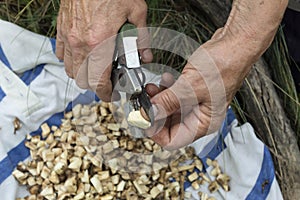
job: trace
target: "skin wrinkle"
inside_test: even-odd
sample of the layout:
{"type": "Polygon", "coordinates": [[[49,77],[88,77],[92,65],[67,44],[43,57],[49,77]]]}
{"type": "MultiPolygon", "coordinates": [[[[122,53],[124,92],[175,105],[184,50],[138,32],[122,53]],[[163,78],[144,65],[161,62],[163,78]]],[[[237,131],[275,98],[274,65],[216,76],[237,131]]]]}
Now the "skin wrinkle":
{"type": "MultiPolygon", "coordinates": [[[[224,70],[226,69],[222,75],[223,79],[227,80],[225,84],[229,85],[226,90],[228,94],[229,100],[231,100],[235,92],[242,82],[244,78],[249,71],[251,66],[255,60],[259,57],[268,45],[274,36],[274,33],[277,28],[279,21],[273,20],[273,18],[270,19],[271,23],[266,23],[272,27],[264,33],[264,29],[260,30],[262,32],[255,31],[251,31],[251,26],[247,27],[241,25],[247,24],[247,17],[240,17],[242,11],[240,7],[236,7],[231,14],[227,27],[223,33],[223,37],[218,37],[219,41],[210,42],[203,46],[208,50],[210,56],[213,56],[213,60],[216,60],[217,66],[224,70]],[[231,55],[227,55],[228,51],[225,51],[220,48],[215,48],[220,40],[222,43],[221,38],[225,43],[228,42],[225,49],[235,49],[234,47],[248,47],[241,51],[236,48],[235,53],[231,55]],[[234,78],[241,74],[240,80],[236,81],[229,78],[231,77],[234,78]],[[230,82],[235,83],[230,86],[230,82]],[[238,72],[232,73],[237,69],[238,72]],[[248,46],[244,45],[246,44],[251,44],[248,46]],[[239,55],[237,56],[231,56],[233,55],[239,55]]],[[[211,110],[208,110],[208,117],[211,113],[211,110]]],[[[203,119],[207,119],[205,115],[203,119]]],[[[281,16],[279,19],[283,16],[281,12],[281,16]]],[[[227,102],[228,107],[229,102],[227,102]]],[[[249,15],[248,18],[249,21],[249,15]]]]}
{"type": "MultiPolygon", "coordinates": [[[[84,0],[80,0],[82,7],[82,15],[84,16],[88,16],[88,10],[89,12],[88,5],[88,1],[84,0]]],[[[83,19],[82,18],[81,16],[81,20],[83,20],[84,20],[86,24],[89,24],[90,20],[90,18],[88,17],[83,17],[83,19]]],[[[84,28],[83,30],[85,30],[84,28]]]]}
{"type": "MultiPolygon", "coordinates": [[[[287,1],[280,1],[280,4],[274,4],[273,1],[267,1],[263,5],[259,5],[259,2],[255,1],[250,1],[250,3],[246,1],[240,1],[235,4],[240,8],[240,12],[234,12],[232,16],[236,15],[235,23],[231,23],[231,27],[234,28],[232,34],[235,34],[237,36],[244,37],[252,39],[252,41],[262,42],[266,41],[261,39],[262,37],[271,39],[269,35],[274,35],[274,33],[277,29],[277,26],[274,26],[274,24],[278,24],[281,20],[283,14],[279,15],[274,14],[274,12],[279,13],[283,13],[287,3],[287,1]],[[251,20],[251,16],[255,16],[256,18],[261,19],[260,21],[256,20],[251,20]],[[245,9],[245,7],[251,7],[250,10],[245,9]],[[271,6],[275,8],[266,9],[266,8],[271,6]],[[243,30],[243,33],[238,32],[239,30],[243,30]],[[275,16],[273,17],[267,17],[265,16],[275,16]],[[244,30],[240,28],[245,27],[244,30]]],[[[261,46],[263,47],[269,45],[269,42],[261,46]]]]}
{"type": "MultiPolygon", "coordinates": [[[[195,62],[188,62],[183,71],[180,78],[169,88],[152,89],[152,101],[160,108],[159,112],[166,116],[165,108],[169,117],[163,116],[166,123],[160,119],[151,130],[156,130],[156,135],[152,136],[154,141],[168,148],[178,148],[202,136],[217,130],[225,116],[226,110],[236,92],[240,87],[244,79],[249,72],[254,62],[262,55],[273,39],[287,4],[288,0],[266,0],[261,4],[262,0],[234,0],[232,9],[224,27],[217,30],[212,39],[202,45],[197,55],[195,62]],[[218,95],[223,89],[225,94],[218,95]]],[[[82,16],[74,16],[70,7],[61,7],[58,24],[61,20],[60,28],[65,30],[58,30],[64,44],[59,44],[67,50],[71,42],[82,42],[81,53],[73,50],[77,48],[71,47],[72,53],[87,56],[96,45],[101,43],[107,38],[116,33],[127,19],[138,27],[146,26],[147,7],[144,0],[91,0],[87,1],[81,0],[78,4],[87,6],[81,6],[76,14],[82,16]],[[71,23],[75,23],[74,39],[79,41],[67,41],[71,23]]],[[[84,72],[76,74],[81,81],[94,90],[101,99],[108,99],[111,92],[110,74],[111,66],[106,71],[102,68],[107,66],[101,60],[94,59],[92,66],[90,61],[81,66],[77,66],[81,59],[77,59],[74,54],[72,60],[65,61],[66,68],[75,70],[79,68],[84,72]]],[[[139,47],[145,44],[147,49],[146,35],[139,31],[139,47]]],[[[70,5],[75,1],[69,0],[61,0],[64,5],[70,5]]],[[[105,52],[100,53],[104,58],[109,57],[109,53],[105,52]]],[[[63,52],[67,57],[70,52],[63,52]]]]}
{"type": "MultiPolygon", "coordinates": [[[[100,77],[95,75],[101,72],[91,73],[83,73],[79,76],[78,72],[80,67],[87,68],[87,66],[83,66],[82,64],[89,52],[106,39],[117,33],[120,27],[126,20],[131,10],[135,7],[132,0],[117,0],[113,1],[109,0],[104,1],[92,0],[88,1],[80,0],[76,1],[70,0],[62,0],[61,3],[58,20],[56,21],[61,24],[58,27],[58,40],[57,46],[59,50],[56,55],[60,58],[64,58],[65,62],[66,70],[69,76],[76,79],[75,81],[82,87],[87,88],[92,88],[99,91],[104,90],[104,98],[108,100],[111,89],[105,87],[110,83],[110,69],[104,71],[105,77],[98,80],[96,79],[100,77]],[[97,90],[97,84],[99,87],[97,90]]],[[[138,18],[135,22],[140,22],[141,18],[138,13],[134,13],[134,17],[138,18]]],[[[138,5],[145,5],[144,1],[140,0],[138,5]]],[[[100,64],[96,66],[97,70],[102,65],[100,64]]],[[[146,25],[146,21],[141,24],[146,25]]],[[[98,96],[102,96],[103,92],[102,92],[98,96]]],[[[80,70],[85,72],[87,70],[80,70]]],[[[143,16],[142,18],[147,18],[143,16]]],[[[140,26],[140,24],[135,25],[140,26]]]]}

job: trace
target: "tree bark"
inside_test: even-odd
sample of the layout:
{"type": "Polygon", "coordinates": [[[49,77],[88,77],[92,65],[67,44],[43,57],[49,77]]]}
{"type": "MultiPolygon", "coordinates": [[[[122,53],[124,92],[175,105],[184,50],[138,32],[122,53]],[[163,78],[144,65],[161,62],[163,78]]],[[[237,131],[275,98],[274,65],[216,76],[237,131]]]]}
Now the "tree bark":
{"type": "MultiPolygon", "coordinates": [[[[300,154],[297,142],[296,135],[292,129],[289,121],[285,113],[282,105],[271,80],[267,65],[261,57],[260,59],[254,66],[239,93],[243,100],[245,106],[243,109],[247,114],[248,119],[262,140],[269,148],[272,153],[278,179],[284,199],[298,199],[300,196],[300,154]]],[[[192,7],[199,10],[204,13],[215,26],[217,28],[221,27],[225,24],[231,8],[231,0],[216,0],[212,1],[200,0],[191,0],[190,3],[192,7]]]]}
{"type": "Polygon", "coordinates": [[[226,21],[231,9],[231,0],[215,0],[211,1],[203,0],[190,0],[190,4],[195,8],[202,11],[201,13],[205,13],[205,14],[213,23],[216,27],[222,27],[226,22],[226,21]]]}
{"type": "Polygon", "coordinates": [[[244,108],[248,114],[248,119],[261,138],[269,148],[273,155],[273,159],[276,169],[277,179],[281,188],[284,199],[298,199],[300,196],[300,172],[299,168],[300,164],[300,152],[297,144],[297,140],[295,134],[292,129],[289,121],[286,116],[280,100],[273,85],[270,78],[270,75],[267,64],[261,58],[253,67],[242,87],[240,91],[240,95],[243,99],[243,102],[247,102],[244,108]]]}

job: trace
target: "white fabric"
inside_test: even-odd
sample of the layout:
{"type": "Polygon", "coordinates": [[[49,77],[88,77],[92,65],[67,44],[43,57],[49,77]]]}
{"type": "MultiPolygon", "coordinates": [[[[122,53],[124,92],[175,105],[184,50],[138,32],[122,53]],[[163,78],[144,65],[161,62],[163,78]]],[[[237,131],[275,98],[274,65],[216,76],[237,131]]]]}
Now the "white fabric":
{"type": "MultiPolygon", "coordinates": [[[[53,51],[53,45],[48,38],[32,33],[10,23],[6,22],[0,20],[0,44],[2,55],[0,51],[0,164],[0,191],[1,199],[7,200],[11,200],[28,194],[25,188],[19,186],[11,174],[9,168],[15,166],[19,155],[23,153],[16,151],[23,141],[26,134],[36,131],[43,122],[48,119],[63,111],[69,103],[80,95],[86,95],[85,91],[77,88],[73,81],[69,80],[65,73],[63,64],[58,61],[53,51]],[[28,82],[21,81],[22,74],[33,68],[38,70],[40,64],[45,64],[40,73],[30,82],[30,77],[26,79],[28,82]],[[13,121],[17,116],[23,127],[14,134],[13,121]],[[8,61],[10,66],[6,66],[8,61]]],[[[267,199],[278,200],[282,199],[281,193],[273,173],[274,169],[270,160],[271,157],[264,144],[257,139],[250,124],[247,123],[241,126],[238,126],[237,120],[233,118],[233,113],[229,109],[228,116],[219,132],[203,138],[192,144],[194,146],[199,157],[204,159],[208,155],[215,155],[221,167],[231,178],[230,185],[232,191],[225,193],[221,190],[211,195],[219,199],[241,200],[239,199],[267,199]],[[255,190],[260,183],[260,177],[270,177],[269,190],[263,195],[264,191],[259,189],[255,190]],[[217,141],[225,142],[226,148],[216,148],[218,144],[217,141]]],[[[197,192],[190,187],[185,190],[192,193],[194,199],[199,199],[197,192]]],[[[206,185],[200,190],[208,193],[206,185]]],[[[20,157],[20,161],[27,159],[29,157],[20,157]]],[[[207,168],[207,177],[211,169],[207,168]]]]}
{"type": "MultiPolygon", "coordinates": [[[[231,191],[225,193],[222,189],[212,195],[209,195],[218,199],[246,199],[251,190],[253,185],[255,185],[259,174],[263,159],[264,149],[264,144],[257,139],[254,133],[253,127],[248,123],[238,127],[237,120],[234,120],[229,134],[225,138],[225,143],[227,147],[216,159],[221,166],[222,170],[232,178],[230,182],[231,191]]],[[[272,188],[269,193],[267,199],[282,199],[282,197],[276,181],[273,181],[272,188]]],[[[191,186],[186,190],[192,193],[194,198],[198,200],[198,191],[204,191],[209,194],[206,184],[197,191],[194,191],[191,186]]],[[[213,167],[208,167],[206,175],[212,180],[215,178],[209,174],[213,167]]],[[[196,145],[192,143],[192,145],[196,150],[197,153],[200,153],[199,148],[199,140],[196,145]]]]}

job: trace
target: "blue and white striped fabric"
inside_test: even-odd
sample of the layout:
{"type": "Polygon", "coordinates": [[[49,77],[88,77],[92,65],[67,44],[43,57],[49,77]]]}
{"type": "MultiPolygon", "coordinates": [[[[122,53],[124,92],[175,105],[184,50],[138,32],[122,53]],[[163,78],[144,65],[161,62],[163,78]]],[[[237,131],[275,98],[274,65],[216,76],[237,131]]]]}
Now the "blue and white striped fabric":
{"type": "MultiPolygon", "coordinates": [[[[0,195],[2,200],[10,200],[27,195],[28,191],[23,187],[19,186],[11,174],[18,162],[28,159],[30,153],[24,145],[25,134],[40,134],[39,126],[45,121],[50,125],[59,125],[65,109],[71,109],[72,103],[78,102],[83,103],[89,103],[95,99],[95,95],[91,92],[79,89],[66,75],[63,64],[55,57],[55,41],[46,37],[32,33],[13,24],[0,20],[0,136],[0,195]],[[17,117],[21,122],[23,127],[14,133],[13,121],[17,117]]],[[[221,167],[231,178],[230,186],[232,191],[225,193],[221,191],[209,195],[221,199],[239,200],[244,199],[252,200],[267,199],[273,200],[283,199],[276,180],[271,156],[265,145],[257,139],[250,124],[239,126],[230,108],[220,132],[203,138],[192,144],[200,158],[205,161],[207,157],[218,160],[221,167]]],[[[194,199],[199,199],[197,192],[193,190],[188,182],[185,185],[186,190],[192,193],[194,199]]],[[[207,192],[207,187],[202,187],[200,191],[207,192]]],[[[206,172],[210,172],[211,168],[206,168],[206,172]]]]}

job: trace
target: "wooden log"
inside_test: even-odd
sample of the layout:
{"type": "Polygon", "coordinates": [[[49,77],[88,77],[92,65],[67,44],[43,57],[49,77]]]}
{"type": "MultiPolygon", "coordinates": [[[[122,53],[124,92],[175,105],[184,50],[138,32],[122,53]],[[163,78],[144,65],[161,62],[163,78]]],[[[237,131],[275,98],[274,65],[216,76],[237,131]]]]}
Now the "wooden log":
{"type": "Polygon", "coordinates": [[[229,15],[231,8],[231,0],[215,0],[211,1],[203,0],[190,0],[190,3],[194,8],[198,9],[208,17],[216,27],[222,27],[226,22],[227,18],[229,15]]]}
{"type": "Polygon", "coordinates": [[[295,134],[291,127],[290,123],[285,114],[279,98],[271,81],[267,66],[261,58],[254,66],[241,89],[240,92],[245,99],[243,100],[248,102],[245,105],[245,110],[247,111],[250,122],[259,135],[262,140],[266,143],[273,154],[273,158],[277,173],[277,178],[280,184],[284,199],[297,199],[300,195],[300,173],[299,169],[300,159],[300,153],[295,134]]]}
{"type": "MultiPolygon", "coordinates": [[[[248,119],[261,139],[269,148],[272,153],[278,180],[285,200],[286,199],[297,199],[300,195],[300,154],[296,136],[286,115],[280,99],[277,94],[272,82],[270,80],[272,79],[269,73],[269,67],[262,57],[260,60],[255,64],[243,86],[239,92],[240,96],[244,97],[240,103],[244,105],[243,110],[247,115],[248,119]]],[[[221,27],[225,24],[231,8],[231,0],[216,0],[212,1],[198,0],[190,0],[189,3],[195,9],[206,15],[210,21],[214,24],[216,29],[221,27]]]]}

